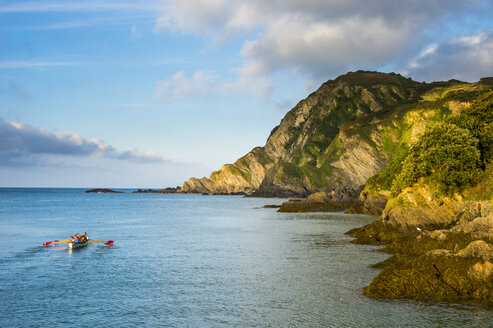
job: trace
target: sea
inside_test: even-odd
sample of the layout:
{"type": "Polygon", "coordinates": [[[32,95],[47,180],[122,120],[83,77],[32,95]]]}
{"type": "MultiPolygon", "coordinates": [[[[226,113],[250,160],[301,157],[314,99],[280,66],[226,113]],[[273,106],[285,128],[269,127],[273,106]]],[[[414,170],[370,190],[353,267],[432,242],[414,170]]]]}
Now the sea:
{"type": "Polygon", "coordinates": [[[239,196],[215,196],[180,194],[133,194],[131,189],[122,189],[120,194],[85,193],[84,189],[0,188],[0,327],[493,327],[493,309],[482,306],[401,300],[371,299],[362,295],[362,289],[380,272],[368,266],[388,258],[377,247],[353,244],[346,231],[375,221],[375,216],[334,213],[278,213],[275,209],[262,207],[267,204],[281,204],[284,199],[247,198],[239,196]],[[113,245],[90,244],[84,248],[72,250],[65,244],[43,247],[44,242],[65,239],[77,233],[87,232],[90,239],[113,240],[113,245]]]}

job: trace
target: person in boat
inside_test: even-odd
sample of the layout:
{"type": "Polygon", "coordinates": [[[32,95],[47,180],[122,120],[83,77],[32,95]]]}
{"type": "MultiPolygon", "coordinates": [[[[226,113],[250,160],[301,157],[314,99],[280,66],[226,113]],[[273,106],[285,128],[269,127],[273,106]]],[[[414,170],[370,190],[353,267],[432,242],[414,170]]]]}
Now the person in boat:
{"type": "Polygon", "coordinates": [[[69,241],[71,243],[73,243],[75,238],[76,237],[72,236],[71,237],[69,241]]]}
{"type": "Polygon", "coordinates": [[[80,237],[78,233],[75,235],[74,241],[73,239],[73,243],[79,243],[80,241],[80,237]]]}
{"type": "Polygon", "coordinates": [[[80,242],[83,243],[87,242],[88,241],[87,234],[85,231],[82,236],[80,238],[80,242]]]}

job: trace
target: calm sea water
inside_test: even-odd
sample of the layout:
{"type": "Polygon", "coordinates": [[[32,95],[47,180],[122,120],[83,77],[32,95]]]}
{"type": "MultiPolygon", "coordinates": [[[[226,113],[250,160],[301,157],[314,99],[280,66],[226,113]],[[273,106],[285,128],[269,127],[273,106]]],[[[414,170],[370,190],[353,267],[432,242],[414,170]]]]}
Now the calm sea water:
{"type": "Polygon", "coordinates": [[[265,199],[222,196],[139,194],[86,194],[80,189],[5,189],[0,189],[0,327],[142,327],[393,327],[490,327],[493,321],[493,310],[484,307],[403,301],[369,299],[361,295],[361,290],[379,272],[367,266],[387,258],[372,247],[351,244],[344,232],[372,221],[376,217],[357,215],[333,214],[285,214],[262,208],[264,204],[281,203],[281,199],[265,199]],[[75,233],[86,231],[92,239],[113,239],[115,246],[91,245],[71,252],[66,246],[42,247],[43,242],[55,239],[64,239],[75,233]]]}

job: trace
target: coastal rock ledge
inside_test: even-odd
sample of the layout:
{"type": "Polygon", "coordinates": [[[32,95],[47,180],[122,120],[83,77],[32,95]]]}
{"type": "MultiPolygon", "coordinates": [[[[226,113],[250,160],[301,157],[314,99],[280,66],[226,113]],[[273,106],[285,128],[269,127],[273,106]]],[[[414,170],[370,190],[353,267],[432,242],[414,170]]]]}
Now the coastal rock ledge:
{"type": "Polygon", "coordinates": [[[369,225],[349,231],[348,234],[356,238],[355,243],[386,246],[381,250],[394,255],[389,258],[373,266],[382,270],[363,291],[364,296],[379,298],[406,298],[420,300],[445,301],[493,305],[493,213],[491,200],[475,201],[465,201],[459,194],[452,197],[434,197],[424,188],[405,190],[397,199],[388,204],[380,219],[369,225]]]}

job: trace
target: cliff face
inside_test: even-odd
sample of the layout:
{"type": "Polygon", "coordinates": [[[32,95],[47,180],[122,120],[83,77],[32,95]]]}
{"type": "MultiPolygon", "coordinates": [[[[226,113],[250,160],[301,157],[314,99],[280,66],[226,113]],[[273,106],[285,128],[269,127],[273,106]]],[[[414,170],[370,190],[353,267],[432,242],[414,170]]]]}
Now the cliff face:
{"type": "Polygon", "coordinates": [[[326,82],[316,91],[300,102],[286,114],[279,125],[273,129],[264,147],[257,147],[234,163],[225,165],[218,171],[212,172],[209,178],[192,178],[183,184],[182,191],[190,193],[242,193],[258,196],[269,196],[302,197],[320,191],[338,191],[343,190],[356,198],[368,179],[387,166],[396,147],[405,140],[412,138],[424,128],[426,120],[437,115],[443,106],[430,107],[423,97],[432,89],[459,85],[460,81],[452,81],[445,83],[420,83],[393,73],[390,74],[358,71],[347,74],[326,82]]]}

